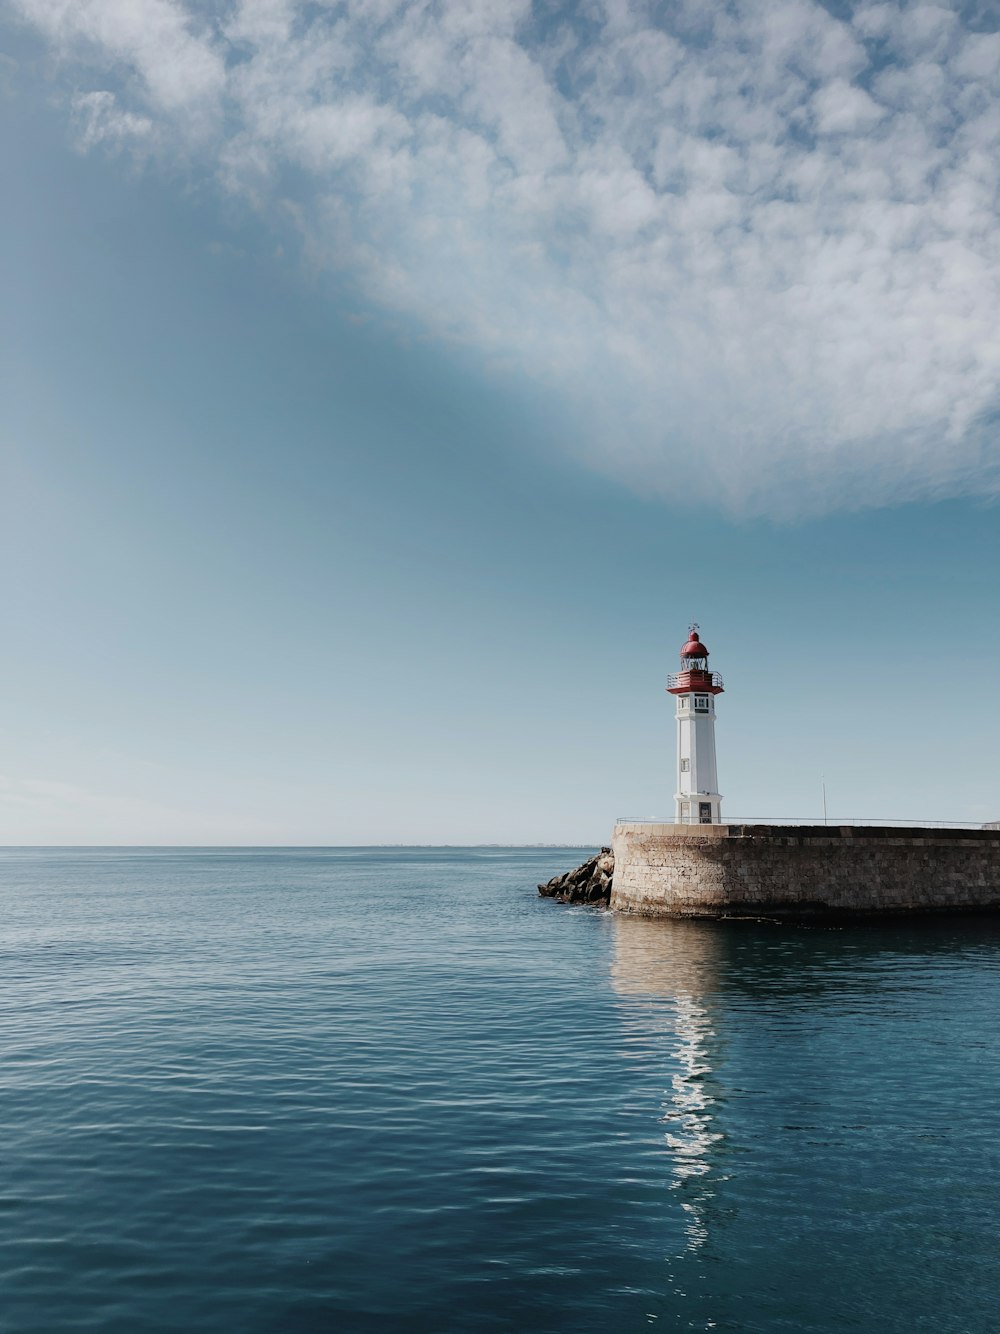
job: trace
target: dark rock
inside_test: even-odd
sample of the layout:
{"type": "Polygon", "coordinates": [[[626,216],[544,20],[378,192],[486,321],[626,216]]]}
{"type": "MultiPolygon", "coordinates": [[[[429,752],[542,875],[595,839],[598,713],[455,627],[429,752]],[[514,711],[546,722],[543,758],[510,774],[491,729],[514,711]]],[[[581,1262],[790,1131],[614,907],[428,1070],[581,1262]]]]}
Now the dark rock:
{"type": "Polygon", "coordinates": [[[603,847],[599,853],[579,867],[538,886],[539,894],[561,902],[609,905],[614,867],[614,856],[611,848],[603,847]]]}

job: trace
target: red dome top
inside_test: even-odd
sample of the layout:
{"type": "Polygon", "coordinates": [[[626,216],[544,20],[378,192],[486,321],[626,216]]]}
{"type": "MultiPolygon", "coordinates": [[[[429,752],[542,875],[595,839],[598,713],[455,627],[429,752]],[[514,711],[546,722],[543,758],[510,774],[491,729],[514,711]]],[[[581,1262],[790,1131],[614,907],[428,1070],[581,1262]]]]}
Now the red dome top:
{"type": "Polygon", "coordinates": [[[701,642],[697,631],[692,630],[688,642],[681,648],[681,659],[698,658],[706,658],[709,652],[706,646],[701,642]]]}

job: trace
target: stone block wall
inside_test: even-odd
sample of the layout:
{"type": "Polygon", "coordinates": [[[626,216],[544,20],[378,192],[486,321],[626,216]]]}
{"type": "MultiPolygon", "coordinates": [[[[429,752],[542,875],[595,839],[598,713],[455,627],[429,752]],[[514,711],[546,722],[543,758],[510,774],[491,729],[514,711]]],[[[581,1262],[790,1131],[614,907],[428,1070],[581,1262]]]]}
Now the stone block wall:
{"type": "Polygon", "coordinates": [[[610,907],[619,911],[650,916],[715,916],[873,914],[1000,909],[1000,831],[817,826],[737,825],[693,826],[636,823],[614,827],[614,873],[610,907]]]}

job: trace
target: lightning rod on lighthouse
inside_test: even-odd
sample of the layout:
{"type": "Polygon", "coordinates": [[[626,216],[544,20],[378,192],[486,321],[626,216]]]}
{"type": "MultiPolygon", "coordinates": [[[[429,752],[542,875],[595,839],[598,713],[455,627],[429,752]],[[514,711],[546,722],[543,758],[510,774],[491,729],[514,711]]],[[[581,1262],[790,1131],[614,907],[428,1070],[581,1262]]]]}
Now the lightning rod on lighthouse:
{"type": "Polygon", "coordinates": [[[681,671],[669,676],[666,689],[676,698],[677,752],[676,823],[721,824],[721,797],[718,788],[715,736],[715,696],[724,690],[721,675],[708,669],[708,649],[700,640],[698,626],[693,625],[688,640],[681,649],[681,671]]]}

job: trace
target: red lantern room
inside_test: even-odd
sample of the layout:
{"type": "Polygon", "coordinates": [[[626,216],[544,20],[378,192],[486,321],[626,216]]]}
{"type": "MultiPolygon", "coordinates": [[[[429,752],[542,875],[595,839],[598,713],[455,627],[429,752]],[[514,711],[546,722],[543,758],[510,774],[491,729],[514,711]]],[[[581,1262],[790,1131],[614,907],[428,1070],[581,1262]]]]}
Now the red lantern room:
{"type": "Polygon", "coordinates": [[[708,649],[701,641],[696,629],[692,627],[689,638],[680,651],[682,671],[669,675],[666,690],[675,696],[692,692],[718,694],[723,692],[724,688],[721,675],[708,670],[708,649]]]}

